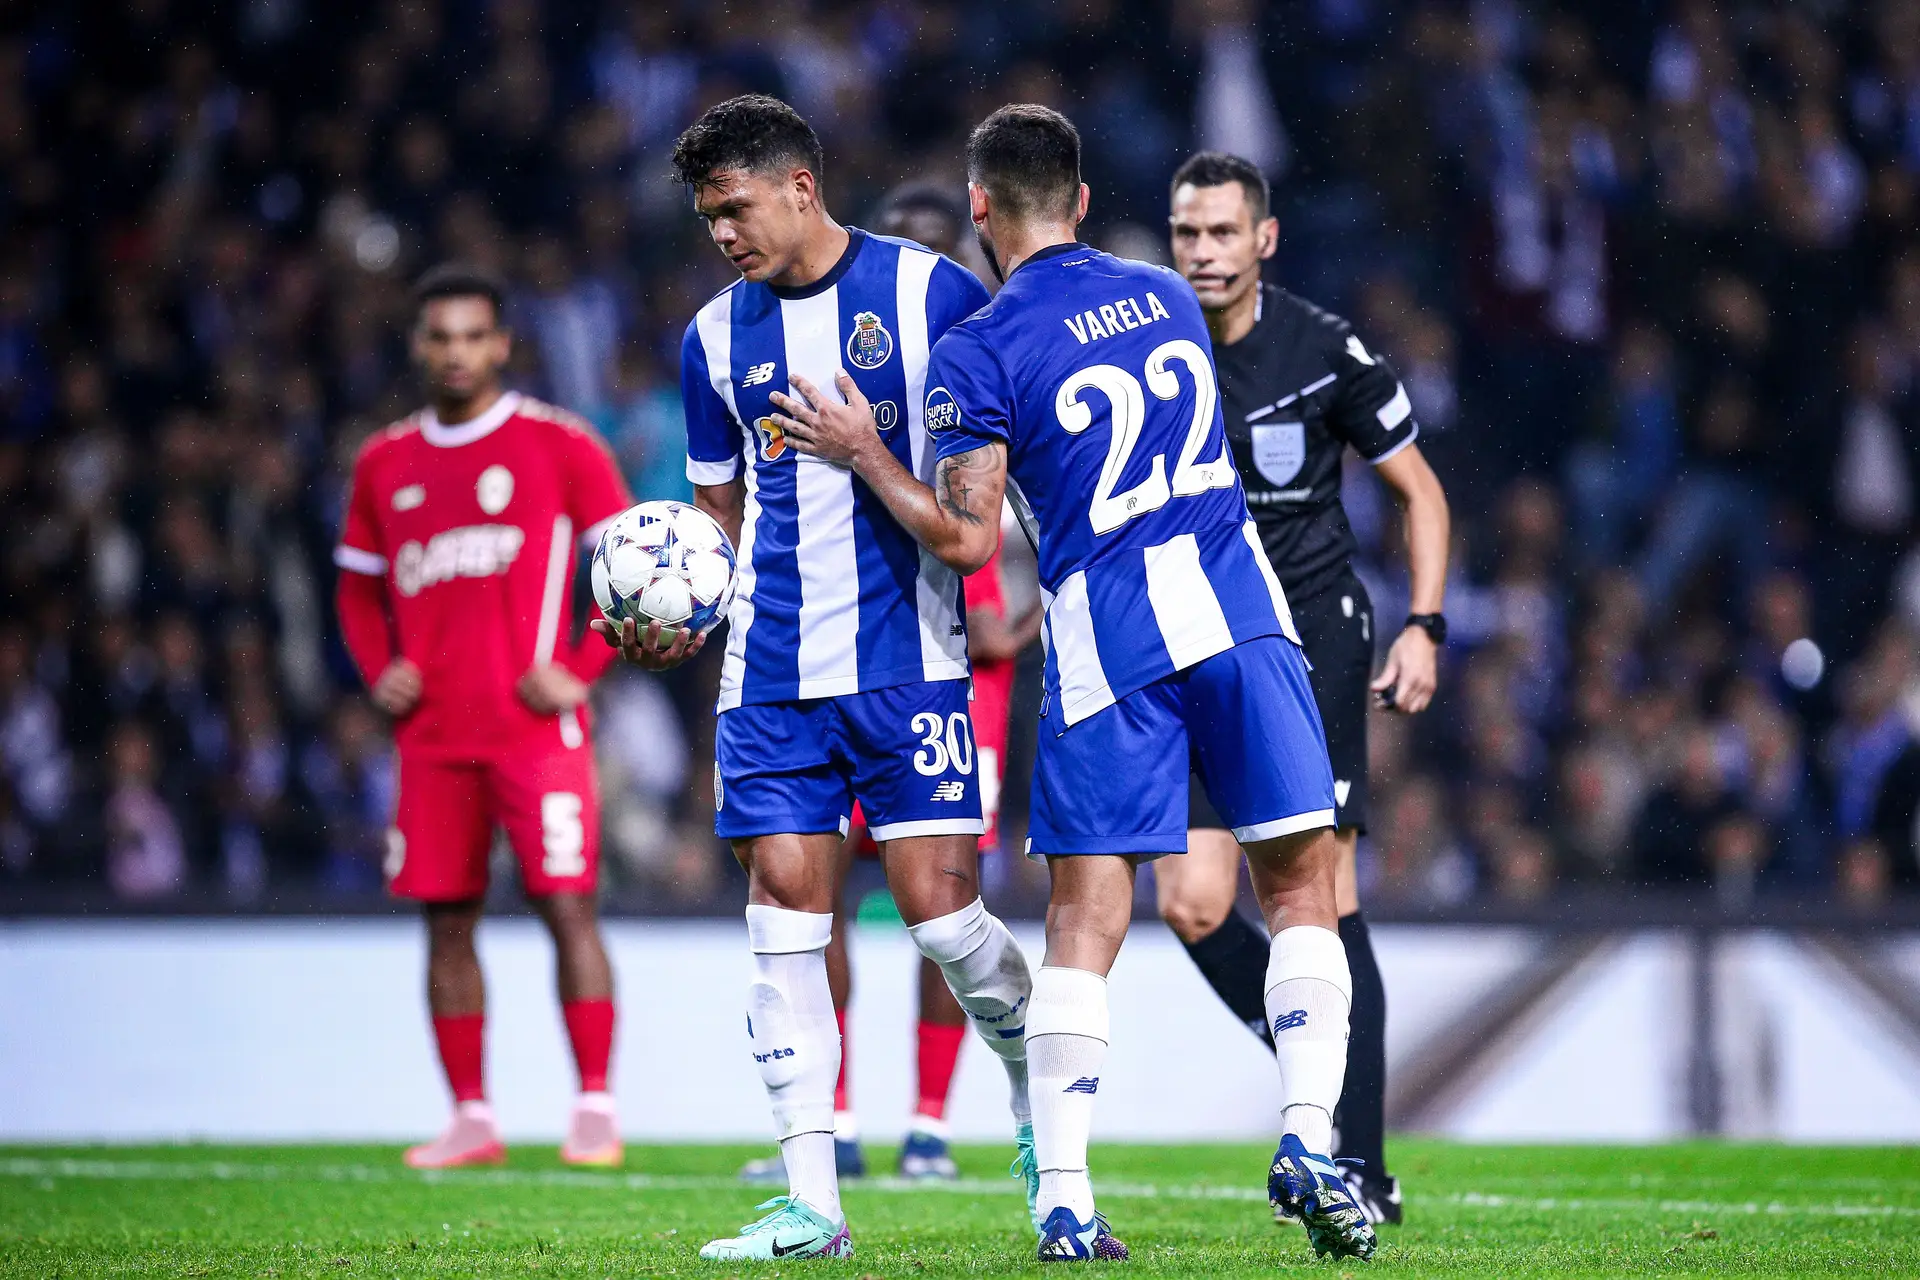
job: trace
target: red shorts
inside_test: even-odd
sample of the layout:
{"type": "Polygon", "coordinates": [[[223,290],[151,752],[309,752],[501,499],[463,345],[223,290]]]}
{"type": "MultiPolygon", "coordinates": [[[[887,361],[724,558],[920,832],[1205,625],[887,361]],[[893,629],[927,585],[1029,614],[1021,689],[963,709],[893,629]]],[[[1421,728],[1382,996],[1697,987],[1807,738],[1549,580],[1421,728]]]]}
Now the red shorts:
{"type": "MultiPolygon", "coordinates": [[[[993,852],[999,849],[998,817],[1003,786],[1015,666],[1013,662],[977,663],[973,675],[973,694],[969,714],[976,750],[977,775],[984,829],[976,845],[980,852],[993,852]]],[[[878,848],[866,830],[863,814],[856,800],[851,820],[851,831],[857,841],[856,856],[878,857],[878,848]]]]}
{"type": "Polygon", "coordinates": [[[387,871],[390,892],[400,898],[430,902],[462,901],[483,896],[489,884],[488,859],[495,827],[503,828],[520,865],[524,890],[531,897],[595,892],[599,857],[599,811],[593,753],[589,742],[574,748],[544,744],[482,760],[401,755],[397,821],[389,836],[387,871]]]}

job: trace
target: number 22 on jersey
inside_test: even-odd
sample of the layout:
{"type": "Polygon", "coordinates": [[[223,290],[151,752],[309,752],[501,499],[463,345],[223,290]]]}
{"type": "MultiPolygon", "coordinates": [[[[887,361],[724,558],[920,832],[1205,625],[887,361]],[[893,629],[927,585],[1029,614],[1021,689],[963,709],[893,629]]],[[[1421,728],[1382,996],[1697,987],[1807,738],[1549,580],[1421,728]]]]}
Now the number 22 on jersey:
{"type": "Polygon", "coordinates": [[[1132,519],[1160,508],[1175,497],[1191,496],[1234,484],[1235,472],[1223,438],[1220,456],[1207,464],[1196,461],[1214,419],[1217,394],[1213,366],[1206,352],[1189,339],[1174,339],[1154,348],[1145,363],[1146,388],[1132,373],[1112,363],[1089,366],[1068,377],[1056,394],[1055,413],[1064,430],[1078,436],[1094,423],[1093,409],[1081,399],[1083,391],[1096,391],[1108,401],[1112,432],[1107,454],[1090,506],[1089,519],[1095,535],[1110,533],[1132,519]],[[1195,382],[1193,415],[1169,481],[1163,453],[1153,455],[1150,475],[1125,491],[1114,492],[1140,439],[1147,412],[1147,390],[1159,401],[1174,401],[1180,393],[1179,377],[1169,366],[1174,360],[1184,365],[1195,382]]]}

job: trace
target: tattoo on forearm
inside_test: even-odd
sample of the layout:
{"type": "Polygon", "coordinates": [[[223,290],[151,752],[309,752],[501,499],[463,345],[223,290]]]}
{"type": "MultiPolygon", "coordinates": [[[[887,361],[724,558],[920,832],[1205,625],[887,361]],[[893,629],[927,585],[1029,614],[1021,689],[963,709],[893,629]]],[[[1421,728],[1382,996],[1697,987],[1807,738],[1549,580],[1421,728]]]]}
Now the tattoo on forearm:
{"type": "Polygon", "coordinates": [[[982,461],[983,450],[976,449],[941,460],[938,471],[938,494],[941,508],[956,518],[973,525],[984,524],[983,517],[970,508],[970,499],[975,487],[970,481],[968,472],[982,461]]]}

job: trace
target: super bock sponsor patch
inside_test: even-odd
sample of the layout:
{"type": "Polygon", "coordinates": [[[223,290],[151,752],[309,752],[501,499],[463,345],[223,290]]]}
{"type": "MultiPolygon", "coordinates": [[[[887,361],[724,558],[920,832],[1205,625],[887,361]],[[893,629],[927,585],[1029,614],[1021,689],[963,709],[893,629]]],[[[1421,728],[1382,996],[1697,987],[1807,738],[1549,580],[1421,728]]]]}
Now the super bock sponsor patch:
{"type": "Polygon", "coordinates": [[[931,434],[937,434],[958,425],[961,419],[961,412],[951,393],[943,386],[933,389],[928,395],[925,408],[924,419],[926,430],[931,434]]]}

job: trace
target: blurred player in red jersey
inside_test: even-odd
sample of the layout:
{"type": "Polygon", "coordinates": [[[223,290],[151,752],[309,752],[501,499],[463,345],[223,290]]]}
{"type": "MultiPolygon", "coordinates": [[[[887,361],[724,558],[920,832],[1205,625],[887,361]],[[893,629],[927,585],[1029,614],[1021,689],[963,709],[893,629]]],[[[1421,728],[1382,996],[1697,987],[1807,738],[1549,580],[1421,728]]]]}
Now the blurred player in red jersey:
{"type": "MultiPolygon", "coordinates": [[[[974,729],[981,804],[986,827],[978,842],[982,853],[999,849],[998,813],[1009,726],[1011,694],[1018,655],[1039,637],[1041,612],[1037,607],[1018,619],[1008,619],[998,552],[986,566],[964,580],[973,689],[970,717],[974,729]]],[[[922,957],[919,969],[916,1107],[900,1154],[899,1173],[906,1178],[952,1180],[959,1176],[950,1152],[945,1112],[960,1049],[967,1032],[967,1019],[936,965],[922,957]]],[[[836,1161],[841,1178],[863,1176],[867,1170],[850,1101],[847,1015],[852,993],[851,970],[845,938],[849,922],[846,883],[855,857],[878,857],[857,803],[836,875],[834,931],[826,953],[830,985],[842,1036],[841,1068],[835,1091],[836,1161]]],[[[971,239],[962,234],[969,224],[958,196],[930,183],[908,183],[888,194],[874,223],[881,234],[909,239],[955,259],[983,278],[971,239]]],[[[786,1179],[781,1160],[776,1156],[750,1162],[741,1172],[747,1181],[777,1183],[786,1179]]]]}
{"type": "Polygon", "coordinates": [[[575,646],[570,636],[576,549],[632,501],[610,453],[584,421],[501,387],[512,342],[502,322],[502,289],[485,273],[443,265],[416,285],[412,350],[430,397],[429,407],[369,438],[356,459],[346,522],[335,555],[342,636],[377,705],[394,718],[401,792],[386,868],[393,895],[422,903],[429,937],[428,1000],[440,1055],[456,1108],[443,1136],[406,1152],[408,1165],[430,1168],[499,1162],[506,1154],[485,1095],[483,1073],[484,980],[475,950],[494,829],[503,828],[520,865],[524,889],[554,938],[561,1008],[581,1080],[561,1157],[570,1163],[612,1165],[623,1158],[616,1115],[607,1084],[614,1020],[611,973],[595,915],[600,821],[586,695],[616,653],[600,642],[575,646]]]}

